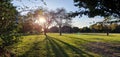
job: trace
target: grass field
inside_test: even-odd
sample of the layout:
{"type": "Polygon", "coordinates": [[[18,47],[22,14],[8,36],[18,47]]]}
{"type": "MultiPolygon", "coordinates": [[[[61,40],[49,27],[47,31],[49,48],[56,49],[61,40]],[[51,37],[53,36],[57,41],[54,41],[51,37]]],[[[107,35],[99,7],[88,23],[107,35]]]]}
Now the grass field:
{"type": "Polygon", "coordinates": [[[106,34],[85,34],[87,33],[81,34],[63,34],[63,36],[59,36],[59,34],[55,33],[49,33],[47,37],[46,37],[43,35],[35,35],[23,36],[23,39],[22,37],[21,42],[17,43],[14,45],[10,47],[9,47],[11,51],[11,52],[15,53],[17,57],[119,57],[120,55],[120,34],[112,34],[109,36],[104,35],[106,34]]]}

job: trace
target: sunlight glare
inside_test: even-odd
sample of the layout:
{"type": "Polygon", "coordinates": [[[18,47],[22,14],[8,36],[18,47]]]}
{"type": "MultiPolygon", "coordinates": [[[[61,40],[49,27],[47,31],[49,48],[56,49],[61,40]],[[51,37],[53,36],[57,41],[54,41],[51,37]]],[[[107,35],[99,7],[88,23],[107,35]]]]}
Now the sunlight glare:
{"type": "Polygon", "coordinates": [[[39,20],[40,23],[45,23],[46,21],[44,17],[40,17],[39,20]]]}

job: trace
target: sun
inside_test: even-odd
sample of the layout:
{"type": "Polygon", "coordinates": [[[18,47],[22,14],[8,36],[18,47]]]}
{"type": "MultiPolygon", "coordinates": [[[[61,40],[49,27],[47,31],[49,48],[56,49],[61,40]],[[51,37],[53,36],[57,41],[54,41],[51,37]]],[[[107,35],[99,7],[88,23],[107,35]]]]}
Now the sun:
{"type": "Polygon", "coordinates": [[[46,23],[46,21],[44,17],[39,17],[35,22],[35,23],[42,24],[46,23]]]}
{"type": "Polygon", "coordinates": [[[44,17],[40,17],[39,20],[40,23],[45,23],[46,21],[44,17]]]}

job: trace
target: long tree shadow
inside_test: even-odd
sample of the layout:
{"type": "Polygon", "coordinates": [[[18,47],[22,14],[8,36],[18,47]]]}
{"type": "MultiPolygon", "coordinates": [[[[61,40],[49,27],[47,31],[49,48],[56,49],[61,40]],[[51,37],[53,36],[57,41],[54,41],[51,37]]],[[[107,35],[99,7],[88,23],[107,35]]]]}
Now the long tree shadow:
{"type": "Polygon", "coordinates": [[[50,37],[48,35],[46,38],[46,43],[47,53],[47,57],[52,57],[51,53],[50,55],[51,50],[50,52],[50,48],[51,46],[53,53],[56,54],[52,56],[59,57],[69,57],[67,53],[65,51],[60,45],[61,44],[59,44],[50,37]]]}
{"type": "Polygon", "coordinates": [[[46,37],[44,41],[46,42],[46,53],[47,51],[46,57],[52,57],[52,53],[51,55],[52,52],[50,50],[50,47],[51,49],[49,41],[46,37]]]}
{"type": "MultiPolygon", "coordinates": [[[[79,54],[80,57],[86,57],[86,55],[90,57],[94,57],[94,56],[84,51],[83,51],[76,47],[72,45],[70,45],[70,44],[60,40],[52,37],[48,36],[48,38],[55,42],[54,40],[55,40],[60,42],[69,48],[74,52],[77,54],[79,54]]],[[[61,47],[60,49],[62,49],[61,47]]]]}
{"type": "MultiPolygon", "coordinates": [[[[106,33],[81,33],[81,35],[85,35],[94,36],[107,36],[106,33]]],[[[111,35],[111,34],[107,37],[115,37],[115,35],[111,35]]]]}
{"type": "MultiPolygon", "coordinates": [[[[110,46],[110,43],[104,43],[104,42],[94,42],[95,41],[85,40],[85,39],[82,39],[79,37],[66,36],[66,35],[63,35],[68,38],[76,39],[76,41],[85,41],[90,43],[85,44],[81,46],[84,46],[85,49],[91,52],[90,52],[97,53],[97,54],[103,55],[103,56],[111,57],[112,55],[114,57],[120,56],[118,54],[115,55],[113,53],[119,53],[119,51],[118,50],[119,50],[119,47],[118,47],[119,45],[117,46],[117,43],[116,46],[115,45],[112,45],[110,46]],[[107,50],[107,51],[104,51],[107,50]],[[115,47],[117,47],[115,48],[115,47]],[[114,48],[113,48],[114,47],[114,48]],[[107,48],[107,49],[106,48],[107,48]],[[118,49],[117,48],[118,48],[118,49]]],[[[105,40],[100,38],[91,38],[91,39],[96,39],[96,40],[105,40]]],[[[119,42],[118,42],[119,43],[119,42]]]]}
{"type": "MultiPolygon", "coordinates": [[[[85,39],[84,37],[84,39],[80,37],[76,37],[64,35],[65,37],[70,38],[79,42],[83,41],[86,42],[90,43],[91,42],[96,42],[96,40],[99,41],[105,41],[107,40],[102,38],[96,37],[91,38],[89,39],[85,39]],[[90,41],[90,39],[91,39],[91,40],[90,41]]],[[[119,43],[120,41],[116,41],[113,43],[119,43]]]]}
{"type": "Polygon", "coordinates": [[[90,42],[91,42],[93,41],[82,39],[82,38],[69,36],[64,35],[65,37],[77,40],[78,41],[90,42]]]}
{"type": "MultiPolygon", "coordinates": [[[[18,56],[19,57],[37,57],[44,56],[40,54],[40,51],[41,47],[40,46],[42,42],[43,44],[43,41],[37,41],[37,40],[36,38],[35,42],[31,43],[32,45],[28,48],[31,48],[23,54],[18,56]]],[[[28,45],[29,45],[29,44],[28,43],[28,45]]]]}
{"type": "Polygon", "coordinates": [[[39,52],[36,51],[40,49],[37,47],[39,44],[39,42],[35,43],[33,45],[28,51],[18,57],[38,57],[39,53],[39,52]],[[32,52],[35,51],[37,52],[32,52]]]}
{"type": "Polygon", "coordinates": [[[65,47],[70,48],[68,49],[72,50],[72,52],[76,53],[74,54],[78,54],[80,55],[76,57],[84,57],[88,56],[91,57],[95,57],[90,54],[84,51],[83,51],[80,49],[72,45],[70,45],[70,44],[63,41],[55,38],[53,37],[48,36],[42,41],[37,41],[36,42],[37,38],[33,44],[32,42],[32,46],[28,48],[31,48],[22,55],[18,56],[19,57],[69,57],[68,53],[65,51],[64,46],[63,48],[60,44],[60,43],[64,45],[65,45],[65,47]],[[43,50],[46,52],[43,56],[40,51],[41,51],[41,49],[40,45],[44,45],[46,48],[43,50]],[[45,42],[44,44],[42,43],[45,42]]]}

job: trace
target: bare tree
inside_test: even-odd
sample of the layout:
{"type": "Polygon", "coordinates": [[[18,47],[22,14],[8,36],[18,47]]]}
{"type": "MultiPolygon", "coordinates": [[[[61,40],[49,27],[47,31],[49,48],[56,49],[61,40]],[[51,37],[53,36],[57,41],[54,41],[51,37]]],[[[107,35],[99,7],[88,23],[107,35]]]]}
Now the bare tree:
{"type": "Polygon", "coordinates": [[[68,16],[68,14],[64,8],[59,8],[57,9],[56,10],[54,20],[57,24],[59,27],[59,32],[61,37],[62,33],[62,30],[61,29],[63,25],[67,24],[68,25],[69,24],[68,21],[69,23],[71,19],[72,18],[68,16]]]}
{"type": "Polygon", "coordinates": [[[43,9],[41,13],[41,10],[38,10],[34,13],[38,16],[36,16],[39,21],[39,18],[43,18],[45,22],[41,23],[43,22],[39,22],[39,23],[42,27],[44,31],[44,35],[47,36],[47,34],[46,34],[48,29],[53,22],[53,16],[52,11],[46,10],[48,9],[43,9]]]}

